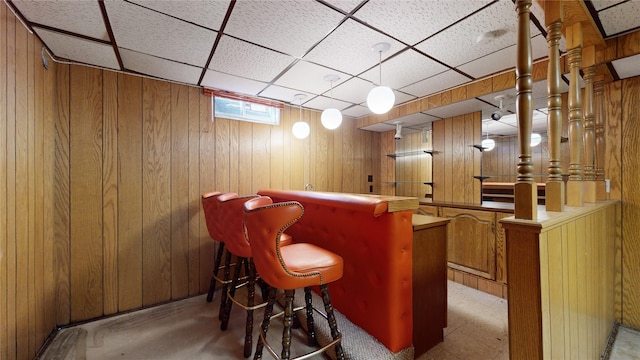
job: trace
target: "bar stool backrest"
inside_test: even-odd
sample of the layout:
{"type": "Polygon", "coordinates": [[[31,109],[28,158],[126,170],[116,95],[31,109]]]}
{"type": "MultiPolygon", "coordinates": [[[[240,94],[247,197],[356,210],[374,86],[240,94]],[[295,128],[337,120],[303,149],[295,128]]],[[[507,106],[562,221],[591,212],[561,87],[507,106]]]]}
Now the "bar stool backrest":
{"type": "Polygon", "coordinates": [[[201,199],[206,225],[210,236],[213,240],[222,241],[222,237],[219,228],[219,220],[217,212],[217,201],[218,197],[223,193],[215,191],[211,192],[202,194],[201,199]]]}
{"type": "Polygon", "coordinates": [[[245,234],[252,248],[254,264],[259,274],[270,286],[283,289],[291,288],[288,279],[294,276],[286,267],[280,254],[280,239],[283,232],[303,216],[304,210],[300,202],[282,202],[269,204],[260,197],[246,202],[244,206],[244,214],[245,234]]]}
{"type": "Polygon", "coordinates": [[[252,256],[251,247],[244,236],[243,225],[243,206],[246,201],[260,196],[258,195],[237,196],[235,193],[234,196],[222,196],[218,198],[218,207],[220,211],[221,228],[225,239],[225,243],[229,251],[233,254],[237,256],[248,258],[252,256]]]}

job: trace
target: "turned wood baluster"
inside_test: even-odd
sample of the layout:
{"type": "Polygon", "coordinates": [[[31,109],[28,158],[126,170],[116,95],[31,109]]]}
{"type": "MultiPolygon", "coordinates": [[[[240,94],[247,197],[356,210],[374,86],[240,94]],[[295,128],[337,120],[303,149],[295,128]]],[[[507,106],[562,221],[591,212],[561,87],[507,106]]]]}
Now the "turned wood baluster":
{"type": "Polygon", "coordinates": [[[532,4],[531,0],[519,0],[515,2],[518,16],[516,71],[516,112],[518,121],[519,159],[517,166],[517,180],[514,186],[515,205],[514,218],[523,219],[537,219],[537,185],[534,181],[533,174],[533,165],[531,159],[531,149],[530,142],[532,130],[533,107],[532,92],[532,51],[530,31],[530,8],[532,4]]]}
{"type": "Polygon", "coordinates": [[[594,162],[595,140],[594,113],[594,92],[593,85],[595,74],[595,68],[592,66],[584,69],[584,79],[585,83],[584,98],[584,180],[584,202],[595,202],[596,198],[595,183],[595,169],[594,162]]]}
{"type": "Polygon", "coordinates": [[[606,192],[604,168],[606,147],[605,142],[604,123],[605,119],[604,104],[604,81],[602,76],[599,76],[594,83],[595,120],[595,152],[596,150],[595,160],[596,200],[606,200],[608,197],[606,192]]]}
{"type": "Polygon", "coordinates": [[[549,156],[548,177],[545,188],[545,203],[547,211],[564,211],[565,197],[565,192],[560,159],[561,147],[562,104],[560,83],[561,83],[559,44],[561,37],[561,27],[562,23],[561,6],[561,2],[545,2],[545,19],[547,22],[547,39],[549,50],[549,57],[547,79],[548,103],[548,136],[549,156]]]}
{"type": "Polygon", "coordinates": [[[570,154],[569,179],[567,183],[567,205],[572,206],[583,206],[582,166],[581,166],[583,131],[581,103],[582,105],[579,77],[579,72],[582,56],[582,30],[580,22],[567,28],[567,45],[569,49],[567,53],[567,59],[569,63],[570,71],[569,97],[568,101],[569,113],[569,130],[570,154]]]}

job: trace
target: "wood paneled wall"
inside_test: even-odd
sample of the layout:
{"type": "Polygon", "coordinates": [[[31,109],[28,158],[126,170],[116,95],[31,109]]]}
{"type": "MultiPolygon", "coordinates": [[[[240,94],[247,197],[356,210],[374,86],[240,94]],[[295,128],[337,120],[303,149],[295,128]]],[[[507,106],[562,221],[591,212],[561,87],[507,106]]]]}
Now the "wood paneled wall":
{"type": "Polygon", "coordinates": [[[320,124],[318,111],[303,111],[303,118],[311,124],[311,136],[303,141],[292,137],[289,129],[298,116],[298,110],[285,107],[280,127],[215,118],[211,122],[210,99],[197,88],[84,67],[60,65],[58,80],[60,113],[70,114],[59,118],[59,153],[69,153],[67,164],[61,158],[56,169],[60,192],[69,196],[59,196],[64,203],[56,224],[63,236],[57,239],[60,263],[56,269],[60,283],[59,322],[68,323],[138,308],[201,293],[207,289],[212,265],[212,243],[207,234],[200,207],[200,195],[206,191],[216,190],[252,194],[262,188],[301,189],[311,183],[317,191],[369,192],[368,174],[380,179],[380,134],[356,129],[354,120],[346,119],[339,131],[327,131],[320,124]]]}
{"type": "Polygon", "coordinates": [[[480,182],[472,177],[480,174],[480,165],[481,153],[471,146],[481,142],[481,114],[477,112],[473,113],[433,122],[433,148],[434,152],[433,159],[433,199],[440,202],[445,201],[469,203],[477,204],[481,202],[481,195],[480,182]]]}
{"type": "Polygon", "coordinates": [[[383,134],[357,129],[355,120],[346,118],[339,130],[329,131],[322,128],[319,112],[303,110],[303,118],[311,124],[311,136],[304,141],[291,137],[290,127],[298,118],[298,110],[285,106],[280,126],[269,126],[222,119],[210,120],[210,99],[198,88],[84,67],[49,63],[49,71],[42,67],[40,42],[19,23],[3,3],[0,7],[0,359],[32,359],[55,326],[139,308],[201,293],[208,289],[213,251],[202,216],[200,194],[212,190],[254,193],[261,188],[304,189],[305,184],[313,184],[315,190],[360,193],[382,193],[381,177],[383,146],[383,134]],[[367,182],[367,175],[373,175],[373,182],[367,182]]]}
{"type": "Polygon", "coordinates": [[[52,177],[55,157],[53,139],[55,115],[55,64],[50,64],[49,70],[45,70],[40,57],[42,44],[21,25],[4,4],[0,4],[0,359],[31,359],[56,325],[55,307],[56,293],[53,221],[54,193],[52,177]]]}

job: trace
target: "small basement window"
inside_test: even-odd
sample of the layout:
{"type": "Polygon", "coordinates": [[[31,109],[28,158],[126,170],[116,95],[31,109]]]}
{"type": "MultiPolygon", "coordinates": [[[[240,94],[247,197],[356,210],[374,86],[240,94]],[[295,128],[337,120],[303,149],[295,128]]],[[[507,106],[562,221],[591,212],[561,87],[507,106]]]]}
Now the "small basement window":
{"type": "Polygon", "coordinates": [[[265,99],[261,99],[225,91],[205,89],[205,93],[214,97],[214,114],[216,118],[223,118],[265,124],[278,126],[280,123],[280,115],[283,105],[278,102],[265,99]]]}

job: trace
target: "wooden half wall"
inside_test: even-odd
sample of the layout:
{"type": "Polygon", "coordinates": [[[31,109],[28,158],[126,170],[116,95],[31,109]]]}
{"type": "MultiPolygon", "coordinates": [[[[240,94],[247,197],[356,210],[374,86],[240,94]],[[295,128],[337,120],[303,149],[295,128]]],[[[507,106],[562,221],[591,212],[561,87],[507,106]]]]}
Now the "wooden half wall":
{"type": "Polygon", "coordinates": [[[620,204],[616,199],[579,208],[567,208],[566,212],[546,212],[540,208],[537,221],[518,220],[511,217],[500,220],[506,232],[507,270],[509,281],[509,333],[510,359],[574,359],[579,360],[598,359],[607,342],[615,317],[615,304],[619,301],[614,290],[618,264],[614,260],[619,235],[616,230],[620,204]]]}

